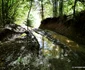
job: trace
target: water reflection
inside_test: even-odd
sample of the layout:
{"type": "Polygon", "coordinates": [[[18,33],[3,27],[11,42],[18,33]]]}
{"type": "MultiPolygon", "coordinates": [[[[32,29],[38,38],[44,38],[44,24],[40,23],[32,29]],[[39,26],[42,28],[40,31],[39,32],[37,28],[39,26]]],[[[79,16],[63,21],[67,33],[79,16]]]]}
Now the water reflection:
{"type": "Polygon", "coordinates": [[[46,29],[46,34],[44,31],[40,31],[40,33],[37,29],[38,33],[39,34],[35,33],[36,37],[38,40],[40,44],[40,48],[42,48],[42,51],[45,56],[53,57],[58,58],[65,56],[66,56],[71,52],[77,52],[75,51],[79,49],[79,45],[73,41],[64,36],[63,36],[51,31],[47,31],[46,29]],[[61,47],[61,45],[62,45],[62,46],[61,47]]]}
{"type": "MultiPolygon", "coordinates": [[[[35,29],[34,32],[35,30],[35,34],[40,44],[41,51],[42,55],[40,54],[42,56],[43,55],[45,57],[42,57],[44,61],[45,58],[47,58],[47,61],[44,62],[48,62],[49,66],[48,64],[49,67],[48,70],[56,70],[56,69],[60,70],[64,69],[62,70],[72,70],[72,66],[84,66],[85,64],[85,59],[84,61],[85,57],[85,48],[84,47],[85,45],[83,45],[83,46],[73,41],[66,37],[51,31],[47,30],[35,29]]],[[[81,68],[80,70],[82,70],[81,68]]]]}

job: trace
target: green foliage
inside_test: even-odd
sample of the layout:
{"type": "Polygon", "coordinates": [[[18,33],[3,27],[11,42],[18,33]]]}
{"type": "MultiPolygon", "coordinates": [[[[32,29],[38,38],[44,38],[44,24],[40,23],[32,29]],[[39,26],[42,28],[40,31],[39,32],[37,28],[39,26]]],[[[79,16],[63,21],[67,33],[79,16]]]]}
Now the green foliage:
{"type": "Polygon", "coordinates": [[[15,23],[20,24],[24,22],[24,20],[25,22],[27,18],[27,14],[29,10],[29,2],[21,2],[18,6],[18,7],[14,16],[15,18],[15,23]]]}
{"type": "MultiPolygon", "coordinates": [[[[0,19],[1,24],[7,24],[12,23],[21,24],[25,23],[25,25],[28,17],[27,15],[28,15],[29,10],[30,12],[29,15],[30,13],[29,17],[29,21],[30,19],[31,21],[32,26],[38,26],[34,24],[37,24],[40,22],[41,18],[40,19],[35,17],[39,16],[40,18],[40,14],[43,14],[39,12],[42,12],[41,11],[40,7],[41,9],[41,2],[42,0],[38,0],[36,1],[34,0],[0,0],[0,14],[1,12],[0,17],[1,18],[3,19],[0,19]],[[33,6],[32,4],[31,12],[30,9],[30,5],[31,1],[33,2],[33,6]],[[39,13],[36,13],[34,12],[38,12],[39,13]],[[38,4],[39,2],[39,6],[38,4]],[[37,22],[36,20],[37,18],[37,22]],[[38,21],[39,19],[39,22],[38,21]]],[[[53,10],[52,12],[53,8],[53,4],[51,0],[43,0],[43,3],[42,1],[43,5],[44,11],[43,9],[44,13],[44,18],[51,17],[53,16],[53,10]]],[[[67,0],[69,1],[64,0],[63,3],[63,14],[69,15],[74,13],[73,12],[74,0],[67,0]]],[[[76,4],[76,12],[78,12],[85,9],[84,6],[85,2],[82,0],[78,0],[76,4]]],[[[57,0],[58,4],[57,7],[58,5],[57,9],[58,9],[56,13],[57,13],[57,17],[59,14],[59,1],[61,0],[57,0]]]]}
{"type": "Polygon", "coordinates": [[[14,23],[14,22],[18,24],[19,23],[24,23],[22,22],[26,20],[29,7],[29,5],[30,3],[26,1],[28,0],[4,0],[6,1],[2,0],[2,2],[0,2],[0,5],[3,5],[1,6],[0,7],[1,11],[0,10],[2,21],[1,19],[2,22],[1,23],[5,25],[7,24],[14,23]],[[22,21],[21,22],[21,20],[22,20],[22,21]]]}
{"type": "Polygon", "coordinates": [[[44,5],[44,13],[45,17],[43,18],[51,17],[52,15],[52,5],[48,3],[47,3],[45,4],[44,5]],[[49,10],[49,8],[50,8],[50,9],[49,10]]]}
{"type": "MultiPolygon", "coordinates": [[[[75,0],[67,0],[69,1],[64,1],[64,14],[68,15],[73,14],[74,1],[75,0]]],[[[76,8],[77,13],[78,12],[84,10],[84,5],[81,1],[77,1],[76,8]]]]}

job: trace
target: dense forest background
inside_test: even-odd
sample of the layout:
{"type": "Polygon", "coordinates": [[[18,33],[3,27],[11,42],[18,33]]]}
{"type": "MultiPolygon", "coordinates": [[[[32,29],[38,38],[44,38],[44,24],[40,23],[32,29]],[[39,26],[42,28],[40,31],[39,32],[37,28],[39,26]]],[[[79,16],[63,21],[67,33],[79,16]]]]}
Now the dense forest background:
{"type": "Polygon", "coordinates": [[[74,70],[78,69],[79,70],[83,70],[85,65],[85,0],[0,0],[0,70],[71,70],[75,69],[74,70]]]}
{"type": "Polygon", "coordinates": [[[64,15],[75,15],[75,13],[77,13],[85,9],[84,4],[85,6],[85,4],[84,0],[67,0],[69,1],[65,0],[19,0],[21,1],[13,0],[1,0],[0,3],[1,7],[0,5],[0,14],[1,12],[0,17],[1,18],[0,21],[2,25],[3,25],[11,23],[22,24],[26,24],[27,20],[27,19],[31,20],[31,22],[37,25],[39,24],[41,20],[46,18],[49,17],[56,17],[64,15]]]}

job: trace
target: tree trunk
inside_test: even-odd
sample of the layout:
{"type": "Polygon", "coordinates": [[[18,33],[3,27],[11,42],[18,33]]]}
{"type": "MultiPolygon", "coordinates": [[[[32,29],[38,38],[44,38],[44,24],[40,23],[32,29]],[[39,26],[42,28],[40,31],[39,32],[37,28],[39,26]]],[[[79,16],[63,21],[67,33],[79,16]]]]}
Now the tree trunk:
{"type": "MultiPolygon", "coordinates": [[[[34,1],[31,0],[30,4],[30,8],[28,12],[27,21],[27,31],[30,31],[28,27],[28,24],[30,12],[32,7],[32,2],[34,1]]],[[[29,43],[28,40],[29,42],[28,35],[27,36],[27,46],[29,46],[29,43]]]]}
{"type": "Polygon", "coordinates": [[[41,15],[42,21],[44,18],[44,11],[43,0],[41,0],[41,15]]]}
{"type": "Polygon", "coordinates": [[[2,0],[2,24],[4,27],[4,19],[3,21],[4,17],[4,1],[2,0]]]}
{"type": "Polygon", "coordinates": [[[57,13],[58,1],[56,0],[52,0],[53,4],[53,17],[57,17],[57,13]]]}
{"type": "Polygon", "coordinates": [[[60,0],[59,3],[59,16],[61,16],[62,18],[63,14],[63,0],[60,0]]]}
{"type": "Polygon", "coordinates": [[[73,13],[73,17],[75,18],[75,12],[77,11],[75,11],[77,0],[74,1],[73,13]]]}

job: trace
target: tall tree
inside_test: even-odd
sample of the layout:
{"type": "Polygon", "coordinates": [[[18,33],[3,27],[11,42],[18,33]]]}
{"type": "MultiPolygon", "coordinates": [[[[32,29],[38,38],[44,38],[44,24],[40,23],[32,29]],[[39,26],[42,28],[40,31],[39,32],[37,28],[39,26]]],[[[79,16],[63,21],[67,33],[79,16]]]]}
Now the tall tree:
{"type": "Polygon", "coordinates": [[[43,0],[41,0],[41,18],[44,19],[44,11],[43,0]]]}
{"type": "Polygon", "coordinates": [[[52,0],[53,4],[53,17],[56,17],[57,15],[57,10],[58,4],[58,0],[52,0]]]}
{"type": "Polygon", "coordinates": [[[4,19],[3,15],[4,17],[4,1],[2,0],[2,9],[0,10],[2,10],[1,14],[1,18],[2,24],[4,23],[3,19],[4,19]]]}
{"type": "Polygon", "coordinates": [[[63,12],[63,0],[59,0],[59,16],[61,16],[62,18],[63,12]]]}
{"type": "Polygon", "coordinates": [[[74,0],[74,4],[73,11],[73,17],[75,17],[75,15],[76,9],[75,11],[77,0],[74,0]]]}
{"type": "MultiPolygon", "coordinates": [[[[2,3],[1,8],[2,8],[1,11],[2,12],[1,16],[2,20],[1,18],[2,22],[2,25],[5,26],[5,24],[10,23],[11,19],[10,21],[11,18],[9,16],[10,12],[8,11],[11,10],[13,7],[15,11],[15,8],[13,6],[16,4],[18,4],[18,1],[14,0],[2,0],[1,5],[2,3]]],[[[17,7],[17,6],[16,5],[16,7],[17,7]]],[[[12,11],[12,13],[13,13],[13,12],[12,11]]]]}

